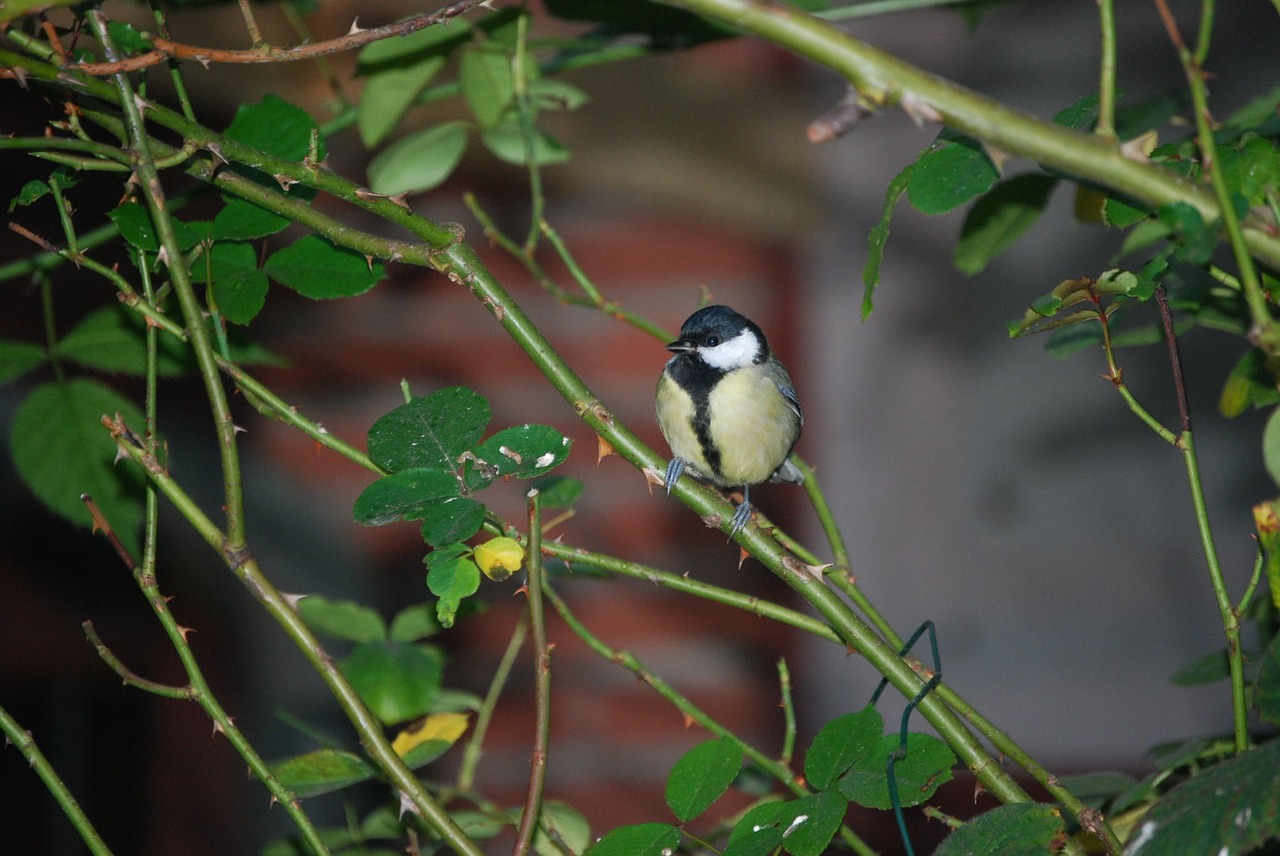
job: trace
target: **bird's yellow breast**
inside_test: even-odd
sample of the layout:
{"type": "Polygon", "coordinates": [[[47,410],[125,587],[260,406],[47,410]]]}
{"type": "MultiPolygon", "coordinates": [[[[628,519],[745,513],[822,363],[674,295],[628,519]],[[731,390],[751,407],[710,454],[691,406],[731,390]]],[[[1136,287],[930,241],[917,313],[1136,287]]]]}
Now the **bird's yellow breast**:
{"type": "Polygon", "coordinates": [[[709,402],[713,418],[710,424],[710,439],[720,453],[719,475],[723,485],[757,484],[766,481],[787,457],[798,435],[799,418],[772,380],[757,366],[749,366],[729,373],[711,390],[709,402]]]}

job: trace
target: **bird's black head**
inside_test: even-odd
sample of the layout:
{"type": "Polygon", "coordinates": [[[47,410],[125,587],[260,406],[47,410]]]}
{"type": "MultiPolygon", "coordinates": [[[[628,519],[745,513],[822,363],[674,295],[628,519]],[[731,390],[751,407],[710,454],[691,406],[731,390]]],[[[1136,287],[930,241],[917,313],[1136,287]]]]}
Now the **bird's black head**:
{"type": "Polygon", "coordinates": [[[711,305],[696,311],[684,322],[679,339],[668,344],[666,349],[678,353],[695,354],[710,366],[722,372],[765,361],[769,354],[767,342],[761,329],[751,321],[727,306],[711,305]]]}

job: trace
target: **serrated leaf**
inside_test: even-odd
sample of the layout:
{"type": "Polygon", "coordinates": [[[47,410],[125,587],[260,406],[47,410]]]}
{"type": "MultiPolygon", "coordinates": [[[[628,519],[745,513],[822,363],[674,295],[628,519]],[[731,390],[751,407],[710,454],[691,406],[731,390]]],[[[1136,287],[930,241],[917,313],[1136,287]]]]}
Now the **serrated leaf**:
{"type": "Polygon", "coordinates": [[[441,688],[442,662],[440,656],[428,654],[422,647],[394,641],[359,644],[349,656],[339,663],[339,669],[371,712],[386,725],[398,724],[427,714],[441,688]]]}
{"type": "Polygon", "coordinates": [[[1267,647],[1259,664],[1254,686],[1253,702],[1263,720],[1273,725],[1280,725],[1280,634],[1273,637],[1267,647]]]}
{"type": "MultiPolygon", "coordinates": [[[[501,160],[510,164],[524,166],[530,162],[529,149],[519,117],[514,111],[508,111],[495,127],[482,132],[481,139],[488,150],[501,160]]],[[[570,157],[570,152],[562,143],[537,128],[532,128],[532,161],[540,167],[566,162],[570,157]]]]}
{"type": "Polygon", "coordinates": [[[525,555],[523,547],[516,540],[509,537],[496,537],[476,546],[474,552],[474,560],[482,572],[492,580],[500,582],[507,579],[523,565],[525,555]]]}
{"type": "Polygon", "coordinates": [[[475,460],[468,460],[469,481],[478,488],[486,482],[501,478],[532,478],[546,473],[564,461],[569,454],[571,443],[569,439],[553,428],[544,425],[527,424],[498,431],[474,449],[475,460]]]}
{"type": "Polygon", "coordinates": [[[434,547],[438,547],[451,542],[467,540],[478,532],[483,523],[485,511],[484,505],[468,497],[454,497],[427,507],[422,517],[421,533],[425,542],[434,547]]]}
{"type": "Polygon", "coordinates": [[[737,743],[725,736],[698,744],[680,758],[673,767],[669,775],[665,792],[667,804],[679,820],[687,822],[701,814],[726,792],[742,767],[743,755],[737,743]]]}
{"type": "Polygon", "coordinates": [[[1170,791],[1152,808],[1126,848],[1128,856],[1155,854],[1162,856],[1199,856],[1203,854],[1236,854],[1245,853],[1280,834],[1280,740],[1273,740],[1255,749],[1202,770],[1170,791]]]}
{"type": "Polygon", "coordinates": [[[784,850],[793,856],[823,856],[838,830],[848,808],[848,802],[834,790],[825,790],[787,803],[777,822],[777,826],[781,831],[784,850]]]}
{"type": "Polygon", "coordinates": [[[97,381],[79,378],[62,383],[48,383],[35,387],[14,413],[10,431],[10,447],[18,474],[31,491],[51,510],[80,527],[91,527],[93,522],[80,496],[89,493],[124,544],[137,557],[138,533],[142,521],[141,474],[132,464],[115,465],[117,446],[101,423],[102,417],[120,414],[131,429],[140,433],[145,425],[141,412],[132,402],[97,381]]]}
{"type": "Polygon", "coordinates": [[[404,608],[394,616],[389,631],[389,637],[396,641],[408,643],[415,642],[439,632],[440,626],[434,615],[433,604],[423,603],[404,608]]]}
{"type": "Polygon", "coordinates": [[[340,247],[317,235],[309,234],[268,256],[263,268],[266,274],[276,281],[311,299],[327,299],[357,295],[366,292],[386,275],[383,264],[344,247],[340,247]]]}
{"type": "Polygon", "coordinates": [[[968,212],[954,251],[953,259],[956,269],[968,275],[978,274],[999,254],[1015,242],[1040,216],[1056,183],[1055,178],[1037,174],[1027,174],[1014,177],[999,183],[977,201],[968,212]]]}
{"type": "Polygon", "coordinates": [[[915,208],[925,214],[942,214],[989,190],[999,177],[996,169],[978,143],[972,139],[964,138],[960,140],[942,142],[919,158],[909,171],[907,190],[908,199],[915,208]]]}
{"type": "MultiPolygon", "coordinates": [[[[224,136],[282,159],[301,162],[310,150],[313,132],[318,130],[316,123],[306,111],[268,92],[259,102],[240,105],[224,136]]],[[[326,155],[321,136],[317,154],[320,160],[326,155]]]]}
{"type": "Polygon", "coordinates": [[[0,384],[20,376],[41,365],[48,360],[46,349],[34,343],[0,338],[0,384]]]}
{"type": "Polygon", "coordinates": [[[439,124],[405,136],[374,157],[368,168],[370,187],[376,192],[390,195],[425,192],[441,184],[453,173],[465,152],[467,141],[466,125],[458,120],[439,124]]]}
{"type": "Polygon", "coordinates": [[[392,132],[426,86],[445,65],[447,57],[443,55],[426,55],[401,63],[380,65],[377,69],[366,72],[368,76],[357,109],[357,125],[362,141],[366,147],[372,148],[382,143],[392,132]]]}
{"type": "Polygon", "coordinates": [[[479,588],[480,572],[475,563],[467,558],[453,558],[438,562],[432,561],[434,552],[427,557],[428,570],[427,581],[429,590],[438,598],[436,609],[437,617],[443,627],[447,628],[452,626],[459,610],[462,600],[476,592],[479,588]]]}
{"type": "MultiPolygon", "coordinates": [[[[146,208],[135,202],[127,202],[108,212],[108,217],[116,224],[125,240],[137,248],[150,252],[157,252],[160,247],[160,241],[149,212],[146,208]]],[[[170,216],[173,226],[179,249],[186,250],[196,245],[200,239],[200,235],[178,219],[170,216]]]]}
{"type": "Polygon", "coordinates": [[[394,473],[368,485],[357,498],[353,511],[354,519],[361,524],[371,526],[382,525],[398,520],[423,519],[434,508],[447,499],[458,496],[460,486],[452,475],[437,469],[415,468],[394,473]]]}
{"type": "Polygon", "coordinates": [[[224,204],[212,220],[211,235],[217,241],[236,240],[252,240],[267,237],[281,232],[292,223],[290,219],[242,198],[224,194],[224,204]]]}
{"type": "Polygon", "coordinates": [[[381,467],[392,472],[419,467],[452,471],[459,466],[458,458],[478,443],[490,419],[489,405],[483,396],[465,387],[449,387],[425,397],[418,397],[380,417],[369,430],[368,449],[371,458],[381,467]]]}
{"type": "Polygon", "coordinates": [[[513,56],[505,47],[494,42],[467,45],[460,53],[458,78],[463,98],[482,129],[490,129],[497,125],[514,98],[515,90],[513,71],[513,56]]]}
{"type": "Polygon", "coordinates": [[[1059,810],[1052,806],[1023,803],[1001,806],[981,814],[962,826],[945,839],[935,852],[934,856],[968,856],[979,853],[989,856],[1041,856],[1058,851],[1065,842],[1066,834],[1059,810]]]}
{"type": "Polygon", "coordinates": [[[346,751],[329,748],[325,748],[291,758],[271,765],[272,772],[282,785],[301,799],[332,792],[373,778],[376,772],[372,765],[359,756],[346,751]]]}
{"type": "MultiPolygon", "coordinates": [[[[952,778],[951,768],[957,763],[955,756],[944,742],[930,735],[910,732],[907,737],[907,753],[893,765],[897,792],[902,807],[918,805],[928,800],[940,785],[952,778]]],[[[850,801],[866,807],[884,809],[892,808],[887,769],[889,755],[899,751],[900,739],[897,734],[889,734],[882,737],[873,750],[856,761],[850,770],[839,779],[838,787],[840,794],[850,801]]]]}
{"type": "Polygon", "coordinates": [[[432,714],[402,729],[392,741],[392,747],[411,769],[416,769],[436,759],[451,747],[466,732],[470,718],[465,714],[454,712],[444,712],[432,714]]]}
{"type": "Polygon", "coordinates": [[[332,600],[316,595],[308,595],[298,600],[297,611],[307,625],[314,631],[331,637],[359,643],[378,642],[386,640],[387,632],[385,622],[376,611],[350,600],[332,600]]]}
{"type": "Polygon", "coordinates": [[[902,195],[906,192],[914,163],[896,175],[887,187],[879,220],[869,233],[867,258],[862,274],[864,292],[861,308],[861,317],[864,322],[873,310],[873,298],[874,292],[879,283],[880,271],[889,234],[892,213],[902,195]]]}
{"type": "Polygon", "coordinates": [[[883,720],[874,706],[868,706],[861,711],[840,716],[826,723],[815,737],[804,758],[804,770],[806,779],[811,786],[819,790],[827,788],[839,776],[848,770],[855,762],[873,749],[883,736],[883,720]]]}
{"type": "Polygon", "coordinates": [[[587,850],[584,856],[670,856],[680,844],[681,834],[678,828],[663,823],[645,823],[616,828],[604,836],[587,850]]]}
{"type": "Polygon", "coordinates": [[[248,325],[263,308],[269,287],[267,277],[257,264],[257,255],[249,244],[237,242],[218,242],[211,247],[208,254],[193,265],[193,279],[198,282],[211,282],[213,299],[223,317],[236,324],[248,325]]]}

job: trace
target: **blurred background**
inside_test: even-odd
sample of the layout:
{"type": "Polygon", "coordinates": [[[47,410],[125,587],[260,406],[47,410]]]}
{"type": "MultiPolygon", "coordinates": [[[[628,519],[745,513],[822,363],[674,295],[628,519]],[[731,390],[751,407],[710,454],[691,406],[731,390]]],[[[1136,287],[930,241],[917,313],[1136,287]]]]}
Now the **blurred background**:
{"type": "MultiPolygon", "coordinates": [[[[1189,690],[1169,685],[1174,670],[1222,644],[1180,457],[1135,419],[1105,379],[1099,352],[1053,360],[1036,339],[1009,341],[1005,325],[1059,281],[1112,268],[1119,233],[1073,222],[1070,188],[1060,187],[1041,223],[982,274],[966,279],[950,263],[962,213],[931,219],[899,205],[872,316],[860,322],[861,272],[888,181],[937,135],[895,112],[873,118],[834,144],[811,146],[804,129],[843,94],[835,76],[754,41],[740,39],[570,75],[592,101],[545,126],[573,150],[571,163],[545,170],[549,218],[602,293],[674,332],[706,292],[759,322],[795,377],[807,418],[798,453],[815,467],[848,541],[859,586],[905,636],[928,618],[936,623],[946,680],[1057,774],[1115,768],[1141,774],[1153,745],[1227,730],[1230,698],[1223,685],[1189,690]]],[[[181,683],[177,661],[137,590],[105,542],[53,519],[23,488],[5,459],[0,541],[0,700],[36,737],[118,854],[252,853],[291,827],[197,707],[123,688],[82,637],[86,619],[130,668],[152,679],[181,683]]],[[[465,383],[491,400],[495,428],[528,421],[552,424],[576,441],[563,472],[586,482],[584,500],[559,533],[564,540],[796,606],[789,590],[676,503],[615,457],[597,462],[597,442],[468,293],[426,271],[391,265],[389,282],[342,303],[312,303],[276,287],[253,332],[287,364],[255,373],[304,413],[358,446],[375,418],[401,402],[401,378],[418,394],[465,383]]],[[[823,721],[865,705],[879,677],[857,657],[748,615],[637,582],[577,579],[559,586],[585,622],[764,751],[777,752],[783,738],[776,661],[791,665],[802,750],[823,721]]],[[[388,615],[425,597],[421,541],[413,524],[364,529],[351,522],[351,505],[371,475],[239,403],[252,551],[281,590],[361,600],[388,615]]],[[[707,737],[627,672],[596,657],[555,621],[553,732],[548,793],[583,810],[597,835],[621,823],[669,820],[661,785],[678,755],[707,737]]],[[[166,513],[159,580],[221,700],[269,759],[312,748],[294,718],[347,741],[347,725],[299,654],[175,514],[166,513]]],[[[975,25],[953,11],[922,11],[848,23],[854,33],[924,68],[1046,118],[1096,88],[1096,4],[1045,0],[992,6],[975,25]]],[[[609,409],[665,454],[651,411],[664,343],[590,310],[562,306],[484,238],[460,196],[471,190],[499,224],[522,236],[529,220],[526,175],[475,149],[446,187],[411,201],[427,217],[462,223],[492,269],[609,409]]],[[[1227,579],[1238,596],[1253,560],[1250,506],[1276,492],[1262,470],[1257,414],[1222,421],[1216,396],[1244,346],[1237,338],[1198,329],[1182,339],[1201,461],[1227,579]]],[[[1214,112],[1224,116],[1271,86],[1280,20],[1260,2],[1221,5],[1211,66],[1214,112]]],[[[235,104],[271,91],[325,119],[332,94],[314,65],[183,67],[205,124],[225,128],[235,104]]],[[[0,752],[0,838],[7,853],[78,853],[83,847],[15,750],[0,752]]],[[[483,694],[523,604],[513,584],[484,583],[489,610],[435,639],[450,653],[445,685],[483,694]]],[[[532,729],[531,655],[526,651],[496,719],[477,780],[496,801],[516,805],[526,785],[532,729]]],[[[213,512],[219,504],[214,441],[198,389],[170,381],[163,388],[162,420],[175,475],[213,512]]],[[[1120,84],[1133,100],[1181,90],[1181,72],[1151,4],[1118,4],[1120,84]]],[[[1176,421],[1166,353],[1153,347],[1123,353],[1125,380],[1160,419],[1176,421]]],[[[327,2],[306,20],[319,39],[412,13],[406,4],[327,2]]],[[[244,47],[231,8],[186,11],[170,20],[176,41],[244,47]]],[[[800,490],[781,484],[752,492],[762,510],[815,546],[821,535],[800,490]]],[[[39,341],[40,291],[14,281],[0,335],[39,341]]],[[[56,277],[61,326],[108,299],[100,283],[63,270],[56,277]]],[[[39,133],[49,107],[14,85],[0,87],[5,132],[39,133]]],[[[358,178],[368,155],[351,132],[330,141],[332,166],[358,178]]],[[[867,812],[854,825],[886,853],[900,848],[890,816],[867,812]]],[[[6,153],[4,199],[44,165],[6,153]]],[[[963,776],[939,797],[956,814],[983,807],[963,776]]],[[[486,496],[510,520],[522,516],[522,489],[512,484],[486,496]]],[[[100,211],[120,185],[86,181],[80,209],[100,211]]],[[[260,22],[269,41],[294,40],[274,6],[260,7],[260,22]]],[[[0,386],[0,418],[6,426],[25,388],[0,386]]],[[[52,237],[57,225],[26,209],[10,217],[52,237]]],[[[343,822],[342,795],[316,799],[328,822],[343,822]]],[[[6,260],[30,249],[7,231],[0,241],[6,260]]],[[[1199,5],[1172,3],[1190,33],[1199,5]]],[[[448,779],[457,749],[427,772],[448,779]]],[[[330,59],[344,80],[353,57],[330,59]]],[[[354,795],[366,809],[377,789],[354,795]]]]}

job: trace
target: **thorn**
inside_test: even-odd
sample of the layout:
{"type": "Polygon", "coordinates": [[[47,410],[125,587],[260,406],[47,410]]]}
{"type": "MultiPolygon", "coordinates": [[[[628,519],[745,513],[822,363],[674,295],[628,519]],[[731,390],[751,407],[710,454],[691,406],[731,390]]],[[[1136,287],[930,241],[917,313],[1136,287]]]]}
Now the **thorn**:
{"type": "Polygon", "coordinates": [[[853,87],[849,87],[845,95],[827,112],[811,123],[806,130],[806,136],[810,143],[819,144],[829,142],[847,133],[874,113],[871,107],[864,102],[853,87]]]}
{"type": "Polygon", "coordinates": [[[133,98],[135,106],[141,113],[145,113],[146,110],[150,109],[149,103],[143,98],[135,92],[133,98]]]}
{"type": "Polygon", "coordinates": [[[682,714],[685,729],[693,727],[696,723],[696,721],[692,715],[686,712],[682,714]]]}
{"type": "Polygon", "coordinates": [[[283,191],[287,193],[291,188],[291,187],[299,182],[283,174],[277,174],[273,176],[283,191]]]}
{"type": "Polygon", "coordinates": [[[1126,159],[1141,163],[1149,162],[1149,155],[1155,148],[1158,138],[1158,132],[1152,130],[1126,142],[1121,145],[1121,153],[1126,159]]]}
{"type": "Polygon", "coordinates": [[[358,26],[358,15],[353,21],[347,35],[354,35],[359,33],[365,31],[365,29],[358,26]]]}
{"type": "MultiPolygon", "coordinates": [[[[598,442],[597,445],[597,465],[608,456],[617,454],[614,448],[604,437],[597,435],[598,442]]],[[[661,484],[662,482],[660,478],[657,483],[661,484]]]]}
{"type": "Polygon", "coordinates": [[[209,143],[207,146],[208,151],[212,154],[216,162],[224,164],[229,162],[222,153],[217,143],[209,143]]]}
{"type": "Polygon", "coordinates": [[[904,111],[918,127],[922,128],[925,122],[943,123],[943,117],[935,108],[916,95],[908,93],[901,98],[900,105],[904,111]]]}
{"type": "Polygon", "coordinates": [[[280,592],[280,595],[292,609],[297,610],[297,604],[306,594],[299,594],[283,592],[280,592]]]}
{"type": "Polygon", "coordinates": [[[166,246],[162,244],[159,248],[157,254],[157,260],[168,268],[169,265],[169,259],[166,246]]]}
{"type": "Polygon", "coordinates": [[[387,197],[392,203],[406,210],[411,210],[407,200],[408,195],[411,191],[406,190],[394,195],[387,197]]]}
{"type": "Polygon", "coordinates": [[[194,628],[178,625],[177,629],[182,637],[184,642],[186,641],[190,633],[195,632],[194,628]]]}
{"type": "Polygon", "coordinates": [[[746,560],[750,555],[746,549],[740,546],[739,557],[737,568],[741,570],[746,560]]]}
{"type": "Polygon", "coordinates": [[[247,429],[232,422],[233,433],[247,433],[247,429]]]}

